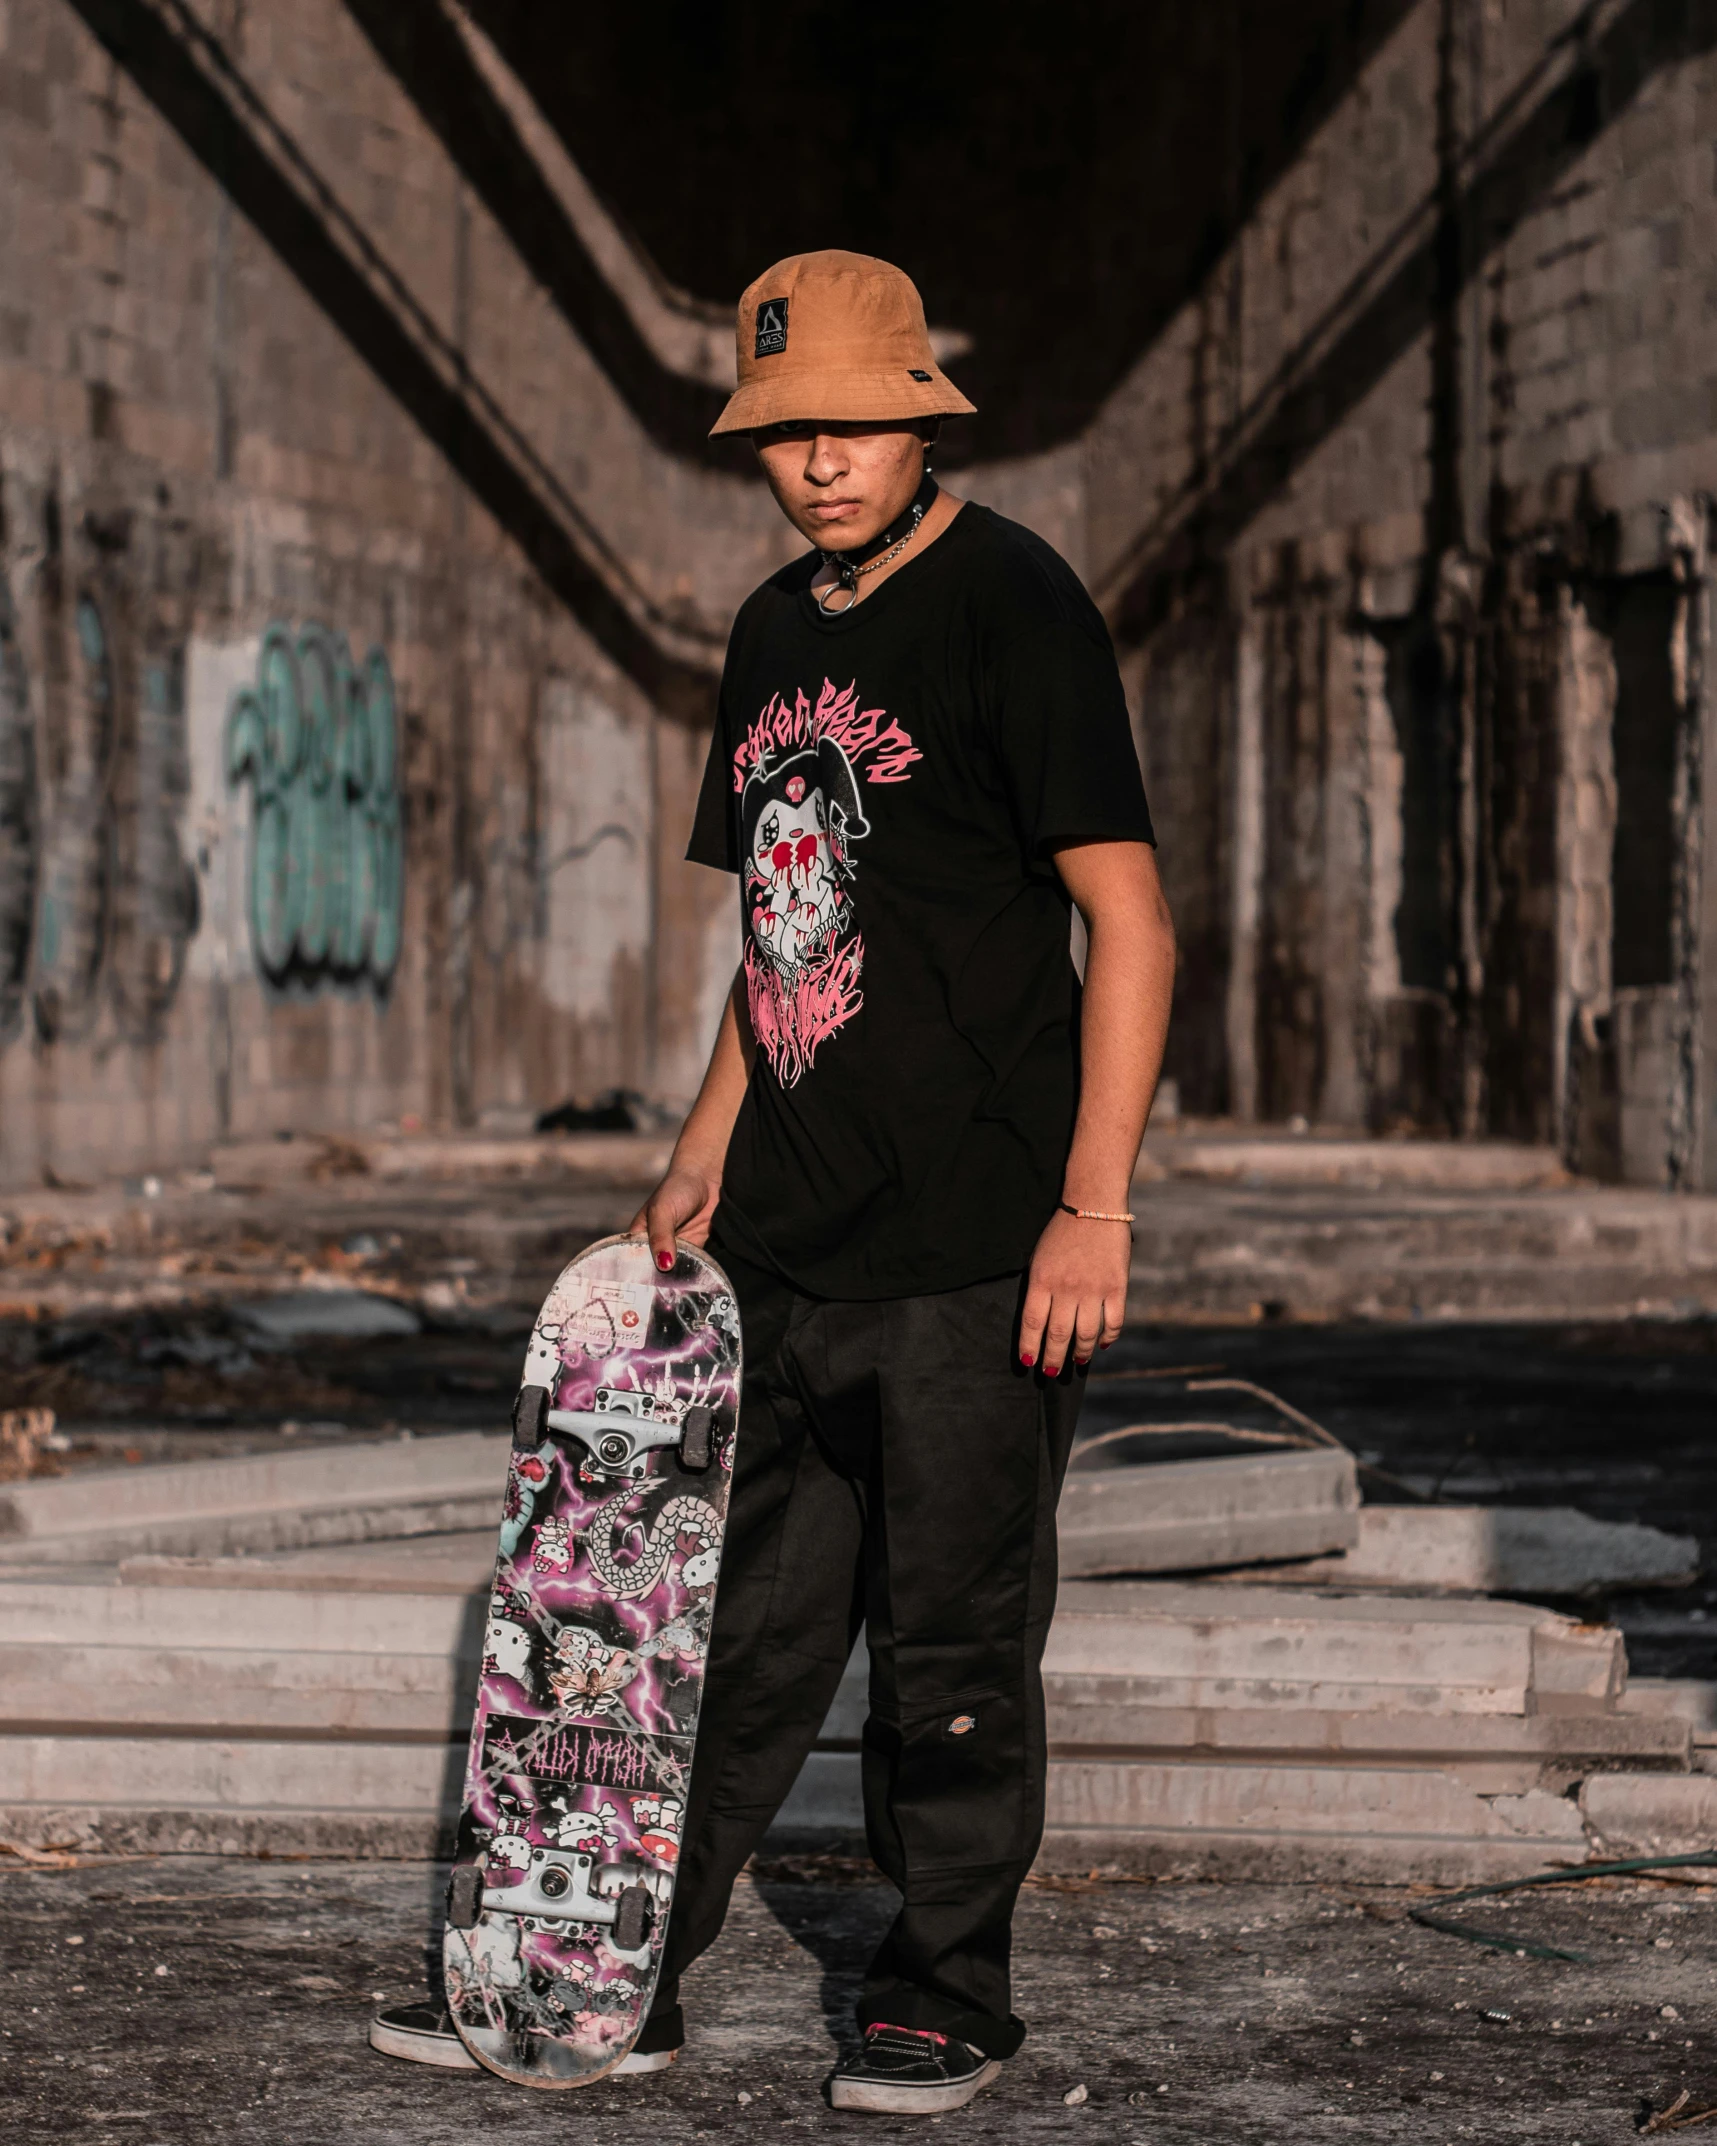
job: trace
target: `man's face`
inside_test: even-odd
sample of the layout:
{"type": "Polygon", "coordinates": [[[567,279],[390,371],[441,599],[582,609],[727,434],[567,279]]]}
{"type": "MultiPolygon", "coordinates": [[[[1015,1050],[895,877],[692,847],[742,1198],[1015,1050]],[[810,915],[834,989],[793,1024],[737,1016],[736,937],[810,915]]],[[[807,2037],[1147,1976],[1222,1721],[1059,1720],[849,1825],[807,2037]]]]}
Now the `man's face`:
{"type": "Polygon", "coordinates": [[[903,513],[917,489],[923,475],[924,433],[920,424],[885,426],[808,421],[771,426],[753,434],[753,442],[773,493],[784,514],[808,541],[826,551],[848,551],[869,543],[903,513]]]}

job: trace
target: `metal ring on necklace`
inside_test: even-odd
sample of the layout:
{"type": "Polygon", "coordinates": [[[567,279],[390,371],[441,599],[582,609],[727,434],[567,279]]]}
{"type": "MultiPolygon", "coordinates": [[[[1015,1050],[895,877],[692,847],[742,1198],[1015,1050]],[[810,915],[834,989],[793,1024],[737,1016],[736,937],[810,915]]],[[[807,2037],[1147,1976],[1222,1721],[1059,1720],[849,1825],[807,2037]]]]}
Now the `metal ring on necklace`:
{"type": "MultiPolygon", "coordinates": [[[[863,566],[839,568],[840,578],[826,589],[815,592],[819,610],[825,616],[836,617],[845,615],[859,600],[857,581],[861,575],[874,572],[889,563],[912,541],[926,511],[922,507],[914,506],[911,526],[902,538],[879,557],[863,566]],[[832,611],[824,599],[837,589],[846,589],[849,601],[832,611]]],[[[837,558],[838,554],[824,553],[825,563],[837,558]]]]}

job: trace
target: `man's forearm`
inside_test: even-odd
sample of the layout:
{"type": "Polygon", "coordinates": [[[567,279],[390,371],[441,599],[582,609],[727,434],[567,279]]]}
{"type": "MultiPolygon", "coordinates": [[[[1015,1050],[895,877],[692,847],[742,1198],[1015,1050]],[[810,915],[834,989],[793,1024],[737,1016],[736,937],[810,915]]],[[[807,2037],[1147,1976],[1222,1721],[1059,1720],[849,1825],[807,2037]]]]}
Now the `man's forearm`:
{"type": "Polygon", "coordinates": [[[730,989],[705,1077],[675,1145],[673,1166],[694,1168],[717,1179],[721,1176],[731,1133],[749,1081],[751,1055],[748,1021],[741,1021],[740,1004],[744,978],[740,970],[730,989]]]}
{"type": "Polygon", "coordinates": [[[1065,1196],[1071,1205],[1115,1212],[1127,1209],[1130,1184],[1163,1058],[1173,990],[1175,951],[1172,923],[1157,878],[1153,854],[1142,845],[1114,845],[1128,854],[1102,856],[1098,847],[1066,853],[1057,861],[1087,923],[1088,941],[1081,1024],[1081,1093],[1075,1132],[1064,1181],[1065,1196]]]}

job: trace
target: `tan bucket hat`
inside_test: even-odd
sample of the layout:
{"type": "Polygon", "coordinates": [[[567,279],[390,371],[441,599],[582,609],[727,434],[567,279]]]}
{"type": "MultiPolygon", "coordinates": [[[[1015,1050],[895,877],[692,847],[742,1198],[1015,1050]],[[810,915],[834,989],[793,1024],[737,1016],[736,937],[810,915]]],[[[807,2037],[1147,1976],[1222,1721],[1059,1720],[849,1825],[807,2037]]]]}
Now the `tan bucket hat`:
{"type": "Polygon", "coordinates": [[[975,413],[975,407],[944,375],[933,356],[919,292],[903,271],[880,259],[840,250],[825,250],[786,258],[749,285],[739,304],[736,333],[738,385],[710,436],[749,431],[780,422],[810,420],[899,422],[916,418],[975,413]]]}

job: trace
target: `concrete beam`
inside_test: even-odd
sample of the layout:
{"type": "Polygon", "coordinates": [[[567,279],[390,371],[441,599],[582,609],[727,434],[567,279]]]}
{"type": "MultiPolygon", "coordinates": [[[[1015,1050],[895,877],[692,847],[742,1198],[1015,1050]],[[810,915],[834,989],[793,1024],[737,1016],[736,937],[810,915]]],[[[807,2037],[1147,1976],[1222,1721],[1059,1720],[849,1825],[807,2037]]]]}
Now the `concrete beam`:
{"type": "Polygon", "coordinates": [[[1327,1595],[1310,1590],[1213,1588],[1201,1582],[1078,1582],[1063,1588],[1044,1663],[1052,1673],[1145,1678],[1163,1705],[1292,1705],[1339,1711],[1380,1706],[1392,1711],[1527,1714],[1546,1688],[1556,1704],[1607,1706],[1626,1675],[1621,1636],[1608,1628],[1584,1626],[1527,1605],[1460,1598],[1327,1595]]]}
{"type": "Polygon", "coordinates": [[[1360,1537],[1357,1480],[1353,1455],[1330,1448],[1073,1471],[1066,1480],[1057,1520],[1062,1572],[1067,1579],[1113,1573],[1186,1571],[1270,1559],[1297,1559],[1343,1549],[1360,1537]]]}
{"type": "Polygon", "coordinates": [[[436,1533],[496,1524],[510,1443],[505,1435],[468,1432],[282,1450],[273,1454],[78,1473],[4,1487],[0,1494],[0,1557],[7,1563],[112,1560],[145,1553],[214,1553],[436,1533]]]}
{"type": "Polygon", "coordinates": [[[1572,1508],[1365,1505],[1357,1515],[1357,1538],[1344,1553],[1271,1569],[1242,1568],[1216,1575],[1221,1581],[1266,1584],[1434,1588],[1574,1597],[1625,1587],[1683,1586],[1698,1577],[1699,1540],[1639,1524],[1601,1521],[1572,1508]]]}

